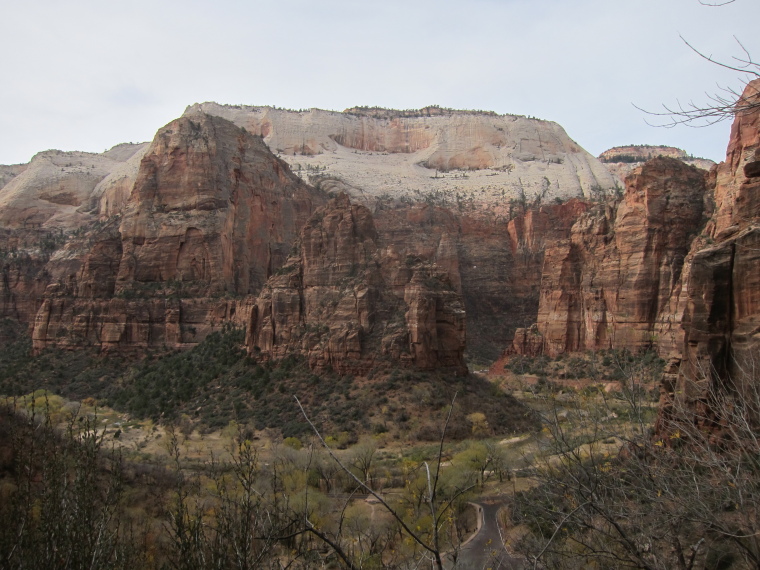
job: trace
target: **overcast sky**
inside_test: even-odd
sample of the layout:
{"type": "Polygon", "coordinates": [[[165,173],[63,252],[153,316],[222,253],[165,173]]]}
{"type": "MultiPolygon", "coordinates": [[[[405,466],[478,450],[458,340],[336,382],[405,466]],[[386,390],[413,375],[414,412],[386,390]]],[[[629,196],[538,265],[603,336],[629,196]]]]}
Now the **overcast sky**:
{"type": "Polygon", "coordinates": [[[741,77],[702,60],[681,41],[680,34],[704,52],[726,61],[741,54],[734,35],[760,60],[760,1],[740,0],[723,7],[705,7],[696,0],[225,0],[3,1],[0,41],[0,164],[27,162],[36,152],[51,148],[100,152],[120,142],[151,140],[156,130],[181,114],[187,105],[208,100],[224,103],[341,110],[358,104],[408,109],[432,104],[534,116],[559,122],[573,139],[595,155],[612,146],[634,143],[669,144],[715,160],[724,159],[729,123],[706,129],[650,127],[633,104],[652,110],[681,101],[703,102],[721,86],[741,87],[741,77]]]}

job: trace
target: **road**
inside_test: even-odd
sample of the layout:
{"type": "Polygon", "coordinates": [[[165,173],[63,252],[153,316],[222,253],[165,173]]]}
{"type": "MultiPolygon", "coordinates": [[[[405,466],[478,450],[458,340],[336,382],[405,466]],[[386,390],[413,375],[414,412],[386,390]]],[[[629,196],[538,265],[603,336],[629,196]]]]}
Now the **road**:
{"type": "Polygon", "coordinates": [[[449,561],[446,565],[447,570],[521,570],[523,566],[522,561],[509,555],[503,547],[499,533],[497,518],[497,512],[503,504],[500,500],[484,501],[477,505],[482,509],[482,525],[477,535],[464,546],[460,552],[458,561],[455,565],[449,561]]]}

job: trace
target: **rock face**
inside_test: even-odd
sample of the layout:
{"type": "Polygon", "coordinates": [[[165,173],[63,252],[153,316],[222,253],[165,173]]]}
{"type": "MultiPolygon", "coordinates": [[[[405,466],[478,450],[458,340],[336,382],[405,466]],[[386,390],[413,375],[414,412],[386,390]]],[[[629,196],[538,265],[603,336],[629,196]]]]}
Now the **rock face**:
{"type": "MultiPolygon", "coordinates": [[[[405,112],[356,108],[340,114],[320,111],[297,113],[273,109],[206,104],[189,109],[184,119],[161,130],[152,144],[120,145],[102,154],[44,152],[27,165],[5,168],[8,182],[0,193],[0,253],[18,250],[32,260],[23,267],[3,260],[2,312],[33,327],[36,347],[93,345],[114,348],[193,344],[227,318],[238,319],[250,306],[239,299],[256,292],[286,259],[299,229],[322,198],[304,199],[286,165],[257,152],[242,131],[224,120],[225,116],[266,141],[324,189],[351,191],[353,199],[370,207],[388,260],[394,259],[402,276],[408,261],[436,267],[461,297],[467,312],[470,356],[481,362],[496,357],[517,328],[535,320],[545,232],[567,216],[547,199],[556,194],[577,194],[597,186],[612,186],[605,170],[553,123],[520,117],[434,108],[405,112]],[[218,307],[207,300],[222,296],[235,298],[235,303],[218,307]],[[199,120],[203,108],[215,116],[199,120]],[[280,194],[273,197],[266,192],[275,186],[280,194]],[[543,199],[544,207],[525,208],[543,199]],[[244,188],[259,188],[251,197],[244,188]]],[[[397,299],[407,295],[397,286],[397,299]]],[[[569,230],[567,219],[558,226],[569,230]]]]}
{"type": "Polygon", "coordinates": [[[403,268],[408,260],[431,262],[446,273],[448,281],[462,295],[466,311],[468,356],[473,362],[482,363],[494,360],[512,338],[517,327],[525,327],[534,321],[538,306],[540,280],[546,242],[558,237],[567,237],[574,221],[588,206],[579,199],[560,204],[551,203],[517,212],[512,219],[479,210],[471,211],[421,204],[376,207],[373,213],[376,226],[384,239],[386,254],[395,257],[397,266],[403,268]]]}
{"type": "Polygon", "coordinates": [[[681,359],[673,361],[669,375],[665,376],[659,428],[663,429],[674,404],[694,410],[697,422],[710,430],[722,427],[710,424],[709,408],[716,393],[729,393],[745,399],[749,406],[755,406],[758,382],[757,365],[760,348],[760,112],[757,107],[760,97],[760,81],[755,80],[746,87],[742,100],[755,105],[754,109],[738,112],[733,125],[725,162],[719,164],[710,181],[714,187],[715,209],[702,238],[695,241],[690,254],[691,262],[687,284],[684,288],[683,342],[681,359]]]}
{"type": "Polygon", "coordinates": [[[412,111],[353,108],[340,113],[315,109],[299,112],[267,107],[225,106],[214,103],[203,103],[188,107],[186,113],[204,112],[224,117],[251,132],[262,136],[271,149],[290,163],[293,170],[312,177],[324,179],[338,178],[355,189],[351,197],[366,202],[368,198],[389,195],[393,197],[442,194],[470,197],[480,203],[499,204],[522,193],[531,198],[536,195],[572,197],[590,193],[593,188],[613,189],[615,180],[602,164],[568,137],[560,126],[552,122],[512,115],[444,109],[433,107],[412,111]]]}
{"type": "Polygon", "coordinates": [[[15,165],[0,165],[0,189],[1,189],[14,178],[24,171],[29,166],[25,164],[17,164],[15,165]]]}
{"type": "Polygon", "coordinates": [[[639,167],[627,180],[624,197],[618,205],[600,205],[580,216],[573,225],[568,238],[556,240],[546,248],[537,323],[529,330],[517,330],[513,350],[525,354],[543,352],[554,355],[564,352],[614,347],[637,350],[643,347],[679,344],[680,329],[673,320],[671,299],[680,291],[683,264],[693,238],[703,224],[705,177],[704,172],[671,158],[656,158],[639,167]]]}
{"type": "Polygon", "coordinates": [[[251,351],[272,358],[280,358],[292,353],[306,355],[312,368],[318,371],[331,368],[341,373],[363,374],[376,367],[384,368],[392,365],[413,366],[422,369],[442,369],[464,374],[465,323],[463,302],[447,274],[434,264],[409,257],[401,268],[379,234],[370,211],[365,206],[352,205],[347,195],[341,195],[315,214],[303,229],[296,254],[292,255],[279,273],[270,279],[258,299],[252,313],[247,342],[251,351]]]}
{"type": "Polygon", "coordinates": [[[95,188],[109,173],[121,166],[121,161],[105,155],[80,152],[65,152],[52,150],[38,153],[26,168],[0,189],[0,228],[20,229],[70,230],[92,221],[90,199],[95,188]]]}
{"type": "Polygon", "coordinates": [[[689,165],[705,170],[710,170],[715,164],[712,160],[690,156],[684,150],[673,147],[654,145],[631,145],[614,147],[600,154],[598,158],[607,168],[611,173],[619,178],[621,182],[634,170],[650,159],[660,157],[668,157],[678,159],[689,165]]]}
{"type": "Polygon", "coordinates": [[[160,130],[142,158],[138,174],[122,217],[111,219],[96,235],[88,236],[88,243],[73,240],[46,265],[52,282],[34,322],[33,339],[36,350],[52,345],[73,347],[89,344],[106,349],[117,347],[142,349],[153,346],[181,346],[201,341],[208,332],[237,317],[246,306],[245,295],[258,293],[267,278],[282,265],[300,228],[319,204],[326,198],[292,174],[286,164],[274,157],[260,140],[219,117],[202,115],[180,118],[160,130]]]}
{"type": "Polygon", "coordinates": [[[175,281],[194,284],[216,293],[226,292],[241,295],[258,292],[272,271],[282,265],[300,228],[313,211],[319,194],[295,177],[284,163],[273,156],[260,140],[220,118],[207,115],[178,119],[160,130],[142,162],[120,229],[123,251],[117,279],[116,294],[135,283],[175,281]]]}
{"type": "Polygon", "coordinates": [[[31,323],[34,319],[49,281],[48,277],[45,271],[45,260],[22,253],[13,255],[5,252],[0,262],[0,319],[9,318],[25,324],[31,323]]]}
{"type": "Polygon", "coordinates": [[[598,158],[605,163],[610,162],[645,162],[653,158],[662,157],[676,158],[682,160],[688,160],[689,156],[684,150],[673,147],[658,145],[630,145],[626,146],[617,146],[601,153],[598,158]]]}
{"type": "MultiPolygon", "coordinates": [[[[285,260],[298,231],[313,210],[324,201],[323,194],[305,187],[253,137],[218,116],[188,115],[160,130],[152,145],[120,145],[100,155],[50,152],[37,156],[25,173],[20,170],[8,186],[18,188],[14,204],[26,209],[27,229],[17,216],[8,218],[15,228],[2,230],[0,250],[30,246],[33,261],[22,270],[12,263],[3,268],[3,314],[31,324],[37,348],[91,344],[109,349],[130,350],[153,346],[186,346],[197,342],[227,319],[244,320],[250,305],[243,296],[256,293],[285,260]],[[80,190],[75,205],[45,203],[37,189],[68,176],[80,190]],[[50,256],[36,245],[52,237],[69,241],[50,256]],[[99,228],[73,237],[73,224],[86,228],[97,221],[99,228]],[[103,168],[87,168],[74,159],[88,160],[103,168]],[[218,301],[219,296],[232,297],[235,301],[218,301]]],[[[400,200],[388,195],[368,200],[361,189],[335,181],[333,189],[348,188],[370,205],[382,243],[386,280],[393,285],[397,300],[407,297],[408,263],[432,268],[460,295],[466,309],[470,356],[480,363],[496,357],[517,328],[534,321],[545,242],[558,232],[566,237],[574,217],[583,209],[577,199],[564,206],[527,198],[507,206],[505,197],[485,208],[463,194],[447,194],[439,189],[400,200]]],[[[435,144],[460,145],[453,138],[466,137],[462,145],[474,144],[488,130],[500,132],[494,120],[519,123],[516,133],[533,124],[543,138],[542,122],[482,113],[462,113],[432,108],[427,118],[412,112],[405,120],[421,122],[434,117],[438,122],[435,144]]],[[[357,109],[346,115],[352,123],[372,124],[382,131],[393,118],[357,109]]],[[[427,185],[468,178],[431,178],[429,169],[414,166],[424,172],[427,185]]],[[[561,145],[584,154],[555,125],[561,145]]],[[[395,155],[362,150],[367,160],[395,155]]],[[[412,156],[395,146],[399,156],[412,156]]],[[[327,136],[335,148],[347,150],[327,136]]],[[[425,362],[422,352],[414,362],[425,362]]],[[[541,161],[525,161],[533,167],[541,161]]],[[[491,171],[508,177],[509,172],[491,171]]]]}
{"type": "Polygon", "coordinates": [[[127,204],[141,165],[142,159],[151,146],[148,142],[137,145],[128,144],[118,145],[103,154],[109,157],[117,157],[121,161],[94,188],[89,200],[89,207],[91,211],[97,213],[100,218],[109,218],[116,215],[120,215],[127,204]]]}
{"type": "Polygon", "coordinates": [[[664,355],[686,354],[688,362],[714,362],[717,346],[727,354],[756,334],[757,279],[755,249],[760,163],[757,116],[743,113],[735,124],[727,161],[710,175],[707,191],[704,173],[673,158],[655,158],[631,173],[619,204],[548,200],[556,193],[585,191],[604,182],[595,163],[554,124],[527,118],[432,108],[408,112],[355,108],[340,114],[315,110],[299,113],[273,109],[202,104],[160,130],[150,145],[120,145],[102,154],[42,152],[28,165],[1,170],[7,182],[0,191],[0,314],[32,324],[35,347],[95,345],[104,349],[139,350],[155,346],[188,347],[229,321],[247,325],[249,349],[275,359],[293,353],[306,355],[315,370],[330,368],[355,375],[392,362],[426,369],[443,368],[463,373],[463,351],[477,364],[495,359],[512,337],[514,350],[528,355],[612,347],[655,347],[664,355]],[[312,217],[327,201],[325,193],[304,183],[257,135],[315,178],[319,187],[349,191],[312,217]],[[565,185],[565,175],[574,177],[574,187],[565,185]]]}

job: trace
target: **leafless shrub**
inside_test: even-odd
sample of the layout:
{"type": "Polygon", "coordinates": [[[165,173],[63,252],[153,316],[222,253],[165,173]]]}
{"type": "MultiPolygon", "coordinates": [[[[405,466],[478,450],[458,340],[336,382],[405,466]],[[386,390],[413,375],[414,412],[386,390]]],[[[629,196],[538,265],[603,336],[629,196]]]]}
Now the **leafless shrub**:
{"type": "Polygon", "coordinates": [[[760,564],[760,449],[758,423],[760,407],[760,377],[755,360],[749,357],[736,365],[731,379],[700,378],[697,386],[686,386],[683,381],[656,433],[614,431],[604,419],[604,408],[575,407],[575,422],[561,423],[558,416],[546,418],[549,445],[536,472],[538,487],[517,497],[514,520],[530,530],[518,546],[535,568],[558,568],[601,567],[662,569],[725,568],[757,568],[760,564]]]}

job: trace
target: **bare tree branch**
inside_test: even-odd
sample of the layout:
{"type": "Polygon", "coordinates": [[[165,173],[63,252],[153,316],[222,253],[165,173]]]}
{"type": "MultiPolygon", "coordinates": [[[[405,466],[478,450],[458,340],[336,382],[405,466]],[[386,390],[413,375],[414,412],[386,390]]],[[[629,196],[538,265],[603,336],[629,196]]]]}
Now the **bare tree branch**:
{"type": "Polygon", "coordinates": [[[435,556],[441,556],[433,547],[428,545],[411,530],[398,513],[377,493],[364,482],[359,479],[350,469],[343,464],[324,440],[319,431],[309,418],[298,398],[293,396],[307,422],[334,461],[361,487],[378,500],[383,506],[396,520],[413,540],[423,548],[435,556]]]}
{"type": "MultiPolygon", "coordinates": [[[[679,34],[682,41],[701,58],[719,67],[747,75],[743,80],[742,89],[718,86],[718,92],[711,94],[705,93],[707,101],[702,105],[691,101],[685,104],[678,101],[672,106],[663,104],[663,111],[653,111],[634,105],[638,109],[650,116],[663,118],[658,122],[645,121],[651,126],[670,128],[680,125],[695,127],[709,126],[755,110],[760,108],[760,99],[755,91],[744,97],[743,92],[751,79],[760,78],[760,63],[753,60],[751,54],[739,39],[734,37],[743,55],[732,57],[733,62],[727,63],[701,51],[679,34]]],[[[719,6],[734,2],[730,0],[724,3],[704,5],[719,6]]]]}

